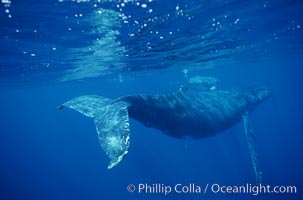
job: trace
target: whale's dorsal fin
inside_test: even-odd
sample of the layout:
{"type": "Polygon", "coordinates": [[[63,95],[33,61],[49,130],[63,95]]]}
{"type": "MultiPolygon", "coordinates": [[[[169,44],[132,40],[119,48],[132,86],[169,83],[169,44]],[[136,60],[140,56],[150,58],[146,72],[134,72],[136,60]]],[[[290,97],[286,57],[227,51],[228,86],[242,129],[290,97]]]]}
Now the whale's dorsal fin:
{"type": "Polygon", "coordinates": [[[188,92],[191,90],[189,88],[183,85],[181,85],[179,89],[179,92],[184,93],[184,92],[188,92]]]}
{"type": "MultiPolygon", "coordinates": [[[[129,138],[130,134],[129,125],[129,118],[127,108],[128,104],[124,102],[116,102],[112,103],[112,100],[98,96],[80,96],[64,103],[62,106],[70,108],[75,110],[81,113],[86,116],[94,119],[94,121],[98,135],[98,138],[101,146],[107,155],[110,159],[110,163],[107,169],[111,169],[121,162],[123,158],[128,152],[130,142],[129,138]]],[[[60,105],[60,110],[62,108],[60,105]]]]}
{"type": "Polygon", "coordinates": [[[206,91],[211,90],[215,90],[219,82],[219,79],[212,77],[196,76],[189,78],[188,85],[189,83],[191,88],[192,87],[198,90],[204,90],[206,91]]]}

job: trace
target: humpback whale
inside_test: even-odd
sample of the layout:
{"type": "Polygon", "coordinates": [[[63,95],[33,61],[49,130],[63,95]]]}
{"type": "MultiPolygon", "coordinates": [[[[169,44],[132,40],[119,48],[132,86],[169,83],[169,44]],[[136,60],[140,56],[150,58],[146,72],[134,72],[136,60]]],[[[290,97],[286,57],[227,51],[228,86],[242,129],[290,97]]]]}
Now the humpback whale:
{"type": "Polygon", "coordinates": [[[160,95],[133,95],[121,97],[113,100],[99,96],[93,95],[80,96],[70,100],[58,107],[60,109],[67,107],[73,109],[94,120],[100,144],[110,160],[108,167],[110,169],[118,165],[127,153],[130,143],[129,117],[140,122],[147,127],[155,128],[170,136],[177,138],[181,138],[190,137],[196,139],[206,138],[217,134],[231,127],[243,119],[247,139],[257,181],[260,182],[261,178],[261,173],[258,167],[254,140],[255,136],[249,119],[248,114],[268,97],[272,92],[266,88],[246,87],[223,90],[214,89],[213,83],[218,80],[208,78],[206,82],[201,82],[198,88],[197,86],[192,88],[183,86],[176,92],[160,95]]]}

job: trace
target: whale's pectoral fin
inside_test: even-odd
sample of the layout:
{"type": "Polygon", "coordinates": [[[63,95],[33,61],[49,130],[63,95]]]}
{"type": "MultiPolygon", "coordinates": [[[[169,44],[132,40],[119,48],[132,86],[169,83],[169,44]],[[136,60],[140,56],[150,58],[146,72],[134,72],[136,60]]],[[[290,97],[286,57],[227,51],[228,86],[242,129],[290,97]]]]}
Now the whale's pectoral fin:
{"type": "Polygon", "coordinates": [[[129,118],[127,108],[128,104],[124,102],[113,102],[109,99],[97,96],[80,96],[69,101],[63,104],[63,106],[68,107],[77,111],[85,115],[85,116],[93,118],[96,128],[98,135],[99,141],[101,146],[107,155],[110,159],[110,163],[107,169],[111,169],[120,163],[125,155],[128,153],[130,132],[129,127],[129,118]]]}
{"type": "Polygon", "coordinates": [[[257,183],[261,183],[262,181],[262,173],[259,167],[256,150],[256,136],[253,130],[251,120],[250,122],[248,114],[247,112],[244,116],[243,114],[243,120],[244,128],[246,136],[248,142],[249,150],[252,162],[254,169],[255,174],[257,183]]]}

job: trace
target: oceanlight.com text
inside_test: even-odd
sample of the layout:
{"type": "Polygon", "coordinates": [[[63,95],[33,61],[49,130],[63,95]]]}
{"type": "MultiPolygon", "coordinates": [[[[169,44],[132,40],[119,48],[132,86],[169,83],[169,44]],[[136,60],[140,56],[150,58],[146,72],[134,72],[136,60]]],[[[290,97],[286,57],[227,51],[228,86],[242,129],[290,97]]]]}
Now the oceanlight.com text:
{"type": "MultiPolygon", "coordinates": [[[[293,194],[297,193],[297,189],[296,186],[278,186],[264,185],[260,184],[256,185],[249,184],[238,186],[233,186],[229,185],[229,186],[226,185],[212,184],[210,189],[212,193],[225,193],[234,194],[238,193],[245,194],[251,194],[255,196],[261,194],[279,194],[290,193],[288,194],[295,193],[293,194]]],[[[208,188],[208,185],[205,186],[208,188]]]]}

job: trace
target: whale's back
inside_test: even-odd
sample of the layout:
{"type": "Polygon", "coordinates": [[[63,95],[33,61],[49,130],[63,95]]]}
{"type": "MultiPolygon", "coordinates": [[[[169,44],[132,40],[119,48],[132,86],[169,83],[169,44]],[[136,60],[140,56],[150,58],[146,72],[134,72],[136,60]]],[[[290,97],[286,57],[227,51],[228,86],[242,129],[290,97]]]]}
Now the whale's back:
{"type": "Polygon", "coordinates": [[[128,96],[120,98],[119,101],[124,101],[130,104],[128,108],[129,117],[133,118],[139,121],[143,124],[148,127],[159,129],[164,133],[177,138],[188,136],[195,138],[201,138],[211,136],[225,129],[230,127],[240,120],[245,113],[252,110],[267,97],[271,93],[266,89],[246,88],[236,89],[228,91],[216,90],[208,90],[196,91],[185,88],[181,88],[178,92],[164,95],[140,95],[128,96]]]}

